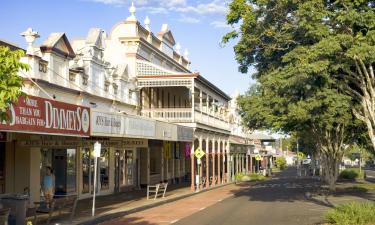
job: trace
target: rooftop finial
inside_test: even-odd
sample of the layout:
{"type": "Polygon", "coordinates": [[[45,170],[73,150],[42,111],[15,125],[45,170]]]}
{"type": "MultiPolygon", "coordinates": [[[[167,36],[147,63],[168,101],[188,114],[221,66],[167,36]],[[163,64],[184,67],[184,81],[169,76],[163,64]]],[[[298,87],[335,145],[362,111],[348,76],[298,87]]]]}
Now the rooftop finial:
{"type": "Polygon", "coordinates": [[[145,26],[146,30],[150,31],[151,30],[150,27],[150,20],[148,16],[147,15],[144,21],[145,26]]]}
{"type": "Polygon", "coordinates": [[[135,12],[136,14],[136,6],[135,8],[134,3],[132,0],[132,4],[130,8],[129,6],[129,11],[131,15],[127,18],[127,21],[136,21],[135,12]]]}
{"type": "Polygon", "coordinates": [[[188,59],[189,53],[187,49],[185,49],[184,53],[184,57],[187,61],[188,59]]]}
{"type": "Polygon", "coordinates": [[[20,34],[21,35],[25,38],[28,45],[27,49],[26,54],[32,55],[34,54],[34,50],[32,46],[36,38],[40,37],[38,33],[39,32],[33,31],[33,29],[32,28],[28,28],[28,29],[20,34]]]}
{"type": "Polygon", "coordinates": [[[181,46],[178,42],[175,47],[177,53],[180,54],[182,53],[180,53],[181,47],[181,46]]]}

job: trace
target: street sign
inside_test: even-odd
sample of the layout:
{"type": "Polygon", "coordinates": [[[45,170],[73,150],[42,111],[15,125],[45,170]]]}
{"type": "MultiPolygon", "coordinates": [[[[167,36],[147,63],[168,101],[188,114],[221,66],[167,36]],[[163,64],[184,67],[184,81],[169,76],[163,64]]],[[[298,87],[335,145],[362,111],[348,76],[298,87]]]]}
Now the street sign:
{"type": "Polygon", "coordinates": [[[263,159],[262,158],[261,155],[257,154],[255,157],[255,160],[259,161],[263,159]]]}
{"type": "Polygon", "coordinates": [[[202,149],[198,147],[195,151],[194,154],[197,159],[201,159],[205,154],[205,153],[202,149]]]}

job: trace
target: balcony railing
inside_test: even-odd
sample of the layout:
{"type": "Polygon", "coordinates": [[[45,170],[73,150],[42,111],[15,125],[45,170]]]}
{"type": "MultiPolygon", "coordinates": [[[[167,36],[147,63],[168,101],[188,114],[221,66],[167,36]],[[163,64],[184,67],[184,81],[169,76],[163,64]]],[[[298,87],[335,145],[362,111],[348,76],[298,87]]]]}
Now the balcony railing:
{"type": "Polygon", "coordinates": [[[156,109],[152,109],[142,110],[142,116],[150,117],[151,118],[163,120],[171,122],[192,122],[192,112],[191,108],[154,108],[156,109]]]}
{"type": "Polygon", "coordinates": [[[224,118],[223,116],[220,116],[216,113],[211,115],[204,112],[200,112],[199,110],[195,109],[195,115],[194,113],[195,120],[193,121],[192,112],[192,108],[157,108],[153,109],[146,109],[142,110],[142,115],[148,117],[165,121],[179,123],[188,122],[192,123],[192,122],[196,122],[226,130],[230,130],[230,126],[228,122],[224,118]]]}

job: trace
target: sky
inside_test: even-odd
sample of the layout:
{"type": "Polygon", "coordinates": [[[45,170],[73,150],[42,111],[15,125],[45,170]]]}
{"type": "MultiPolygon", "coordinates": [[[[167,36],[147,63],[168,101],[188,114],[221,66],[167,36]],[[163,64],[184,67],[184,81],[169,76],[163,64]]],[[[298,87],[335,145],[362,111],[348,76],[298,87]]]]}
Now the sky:
{"type": "MultiPolygon", "coordinates": [[[[232,41],[224,46],[220,44],[223,35],[233,29],[224,22],[228,4],[227,0],[135,0],[136,17],[142,24],[146,16],[150,17],[152,33],[156,33],[160,31],[162,24],[167,24],[174,36],[176,42],[180,43],[182,54],[187,48],[191,65],[191,71],[197,71],[211,82],[231,96],[236,90],[243,94],[252,82],[251,74],[254,70],[249,70],[249,74],[243,74],[239,72],[233,49],[236,40],[232,41]]],[[[104,29],[108,34],[115,24],[127,18],[130,14],[128,9],[131,4],[131,0],[34,0],[30,1],[20,0],[2,0],[0,11],[0,38],[14,43],[26,49],[26,43],[20,33],[30,27],[39,32],[40,37],[35,44],[40,44],[53,32],[65,32],[69,40],[86,37],[90,28],[95,27],[104,29]]]]}

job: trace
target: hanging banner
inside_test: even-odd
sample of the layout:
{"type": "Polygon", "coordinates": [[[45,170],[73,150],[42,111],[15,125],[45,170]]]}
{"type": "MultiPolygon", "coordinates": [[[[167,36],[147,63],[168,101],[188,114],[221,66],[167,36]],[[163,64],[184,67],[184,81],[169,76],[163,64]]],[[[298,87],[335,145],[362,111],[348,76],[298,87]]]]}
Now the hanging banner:
{"type": "Polygon", "coordinates": [[[18,132],[44,134],[60,134],[72,136],[89,136],[90,128],[90,109],[86,107],[57,101],[33,96],[22,97],[18,99],[16,103],[12,103],[8,111],[9,120],[0,122],[0,130],[14,131],[18,132]]]}
{"type": "Polygon", "coordinates": [[[191,148],[190,144],[189,143],[185,143],[185,158],[190,158],[191,148]]]}
{"type": "Polygon", "coordinates": [[[170,159],[170,157],[171,143],[168,141],[164,141],[163,144],[163,151],[164,159],[170,159]]]}

